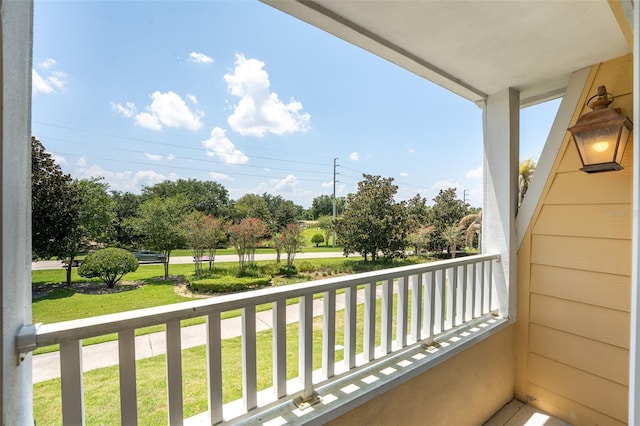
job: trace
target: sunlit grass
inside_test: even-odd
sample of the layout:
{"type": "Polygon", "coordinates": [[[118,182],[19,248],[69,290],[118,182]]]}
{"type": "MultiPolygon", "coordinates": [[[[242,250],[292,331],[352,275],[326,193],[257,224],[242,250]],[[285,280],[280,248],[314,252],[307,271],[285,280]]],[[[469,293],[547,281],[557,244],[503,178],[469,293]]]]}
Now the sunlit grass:
{"type": "MultiPolygon", "coordinates": [[[[137,389],[139,418],[140,424],[163,424],[167,422],[166,389],[166,355],[137,360],[137,389]]],[[[113,366],[84,373],[84,381],[87,424],[115,425],[120,423],[118,366],[113,366]]],[[[207,407],[206,350],[203,346],[182,350],[182,360],[184,415],[188,417],[204,412],[207,407]]],[[[223,402],[227,403],[242,398],[242,350],[240,337],[224,340],[222,344],[223,386],[223,402]]],[[[34,414],[37,424],[62,425],[61,411],[60,380],[54,379],[34,385],[34,414]]],[[[268,330],[256,334],[257,357],[257,375],[258,391],[272,386],[272,331],[268,330]]],[[[293,323],[286,326],[287,379],[298,376],[298,323],[293,323]]],[[[313,369],[321,369],[323,317],[316,317],[313,321],[313,369]]],[[[356,353],[361,352],[363,347],[364,308],[361,303],[357,309],[357,330],[356,353]]],[[[344,310],[336,312],[336,345],[344,345],[344,310]]],[[[335,361],[343,361],[344,349],[335,349],[335,361]]],[[[380,315],[376,327],[376,345],[380,345],[380,315]]],[[[394,307],[393,324],[393,338],[396,331],[395,323],[396,312],[394,307]]],[[[381,310],[381,300],[377,300],[377,311],[381,310]]]]}

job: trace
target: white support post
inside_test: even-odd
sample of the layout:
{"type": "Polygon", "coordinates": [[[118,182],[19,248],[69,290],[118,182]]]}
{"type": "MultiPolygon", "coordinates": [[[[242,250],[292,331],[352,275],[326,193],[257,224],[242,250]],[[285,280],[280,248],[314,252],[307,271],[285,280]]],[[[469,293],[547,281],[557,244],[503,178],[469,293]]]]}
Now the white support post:
{"type": "Polygon", "coordinates": [[[631,313],[630,351],[629,380],[629,412],[628,424],[633,425],[640,424],[640,350],[639,346],[640,340],[640,289],[639,269],[640,261],[640,220],[639,216],[640,202],[640,134],[637,128],[640,124],[640,66],[639,61],[640,55],[640,44],[637,36],[640,29],[640,8],[636,2],[633,12],[633,27],[635,31],[635,41],[633,49],[633,85],[634,89],[633,96],[633,121],[636,127],[633,132],[633,197],[632,240],[631,313]]]}
{"type": "Polygon", "coordinates": [[[2,369],[0,384],[0,424],[5,425],[34,425],[33,415],[32,372],[32,356],[27,354],[21,359],[16,348],[16,338],[21,328],[32,323],[31,297],[31,198],[30,175],[31,81],[33,1],[0,1],[1,54],[0,71],[2,86],[0,94],[0,113],[2,150],[0,154],[2,207],[2,227],[0,233],[2,244],[0,251],[2,258],[1,266],[0,297],[2,308],[0,316],[0,361],[2,369]]]}
{"type": "Polygon", "coordinates": [[[515,322],[516,298],[517,241],[515,220],[518,195],[519,137],[519,92],[510,88],[488,96],[483,114],[484,138],[484,188],[482,253],[500,253],[500,263],[495,266],[493,273],[493,287],[489,296],[497,305],[500,314],[515,322]]]}

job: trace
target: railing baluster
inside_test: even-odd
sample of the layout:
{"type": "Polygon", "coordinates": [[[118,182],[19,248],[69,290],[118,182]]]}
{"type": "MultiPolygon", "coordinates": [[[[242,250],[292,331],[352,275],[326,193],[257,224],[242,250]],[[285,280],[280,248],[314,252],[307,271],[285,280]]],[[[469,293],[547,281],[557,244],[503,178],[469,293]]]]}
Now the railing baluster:
{"type": "Polygon", "coordinates": [[[434,335],[443,331],[444,330],[446,309],[445,307],[446,299],[444,282],[445,280],[445,269],[440,269],[435,272],[436,284],[435,282],[436,297],[434,305],[435,316],[435,320],[434,335]]]}
{"type": "Polygon", "coordinates": [[[84,410],[83,372],[82,361],[82,345],[80,340],[73,340],[68,342],[60,343],[61,390],[62,400],[62,415],[64,424],[73,425],[85,425],[84,410]]]}
{"type": "Polygon", "coordinates": [[[424,300],[425,311],[424,314],[424,328],[427,333],[426,339],[432,340],[434,336],[434,331],[436,316],[436,288],[434,276],[435,272],[431,271],[426,273],[424,300]]]}
{"type": "Polygon", "coordinates": [[[286,396],[286,300],[282,299],[272,302],[272,325],[273,323],[272,338],[273,380],[274,396],[278,399],[286,396]]]}
{"type": "Polygon", "coordinates": [[[243,398],[245,411],[249,411],[257,407],[257,377],[256,344],[256,314],[255,305],[242,308],[242,356],[243,366],[242,370],[243,388],[243,398]]]}
{"type": "Polygon", "coordinates": [[[464,302],[466,299],[464,292],[466,288],[465,281],[466,276],[465,271],[465,265],[462,265],[455,268],[456,270],[456,281],[455,285],[457,298],[456,301],[456,308],[455,325],[459,325],[464,323],[464,314],[465,310],[464,306],[464,302]]]}
{"type": "Polygon", "coordinates": [[[206,346],[207,366],[208,388],[208,400],[210,424],[212,425],[222,422],[223,418],[222,370],[221,353],[222,342],[221,335],[221,317],[220,312],[213,312],[206,317],[206,346]]]}
{"type": "Polygon", "coordinates": [[[120,393],[121,424],[126,425],[137,425],[137,407],[136,384],[135,336],[135,329],[122,330],[118,334],[119,371],[120,393]]]}
{"type": "Polygon", "coordinates": [[[398,287],[397,318],[397,322],[396,341],[398,346],[402,348],[407,345],[407,333],[408,311],[408,276],[398,277],[397,283],[398,287]]]}
{"type": "Polygon", "coordinates": [[[482,316],[485,312],[485,262],[481,262],[480,265],[479,275],[480,297],[479,311],[478,314],[482,316]]]}
{"type": "Polygon", "coordinates": [[[364,319],[363,355],[366,361],[372,361],[375,357],[375,337],[376,315],[376,299],[377,285],[375,281],[369,283],[365,285],[364,319]]]}
{"type": "Polygon", "coordinates": [[[349,370],[355,367],[356,363],[356,326],[357,286],[353,285],[345,289],[344,331],[344,359],[345,367],[349,370]]]}
{"type": "Polygon", "coordinates": [[[384,280],[382,286],[382,307],[381,330],[381,349],[383,354],[387,354],[391,352],[392,344],[392,332],[393,298],[393,280],[384,280]]]}
{"type": "Polygon", "coordinates": [[[336,306],[336,294],[335,290],[331,290],[324,293],[323,298],[323,340],[322,365],[324,377],[329,378],[334,376],[335,364],[335,328],[336,306]]]}
{"type": "Polygon", "coordinates": [[[182,378],[181,351],[181,335],[180,320],[176,319],[166,322],[166,352],[167,382],[169,425],[182,425],[184,420],[183,411],[182,378]]]}
{"type": "Polygon", "coordinates": [[[488,261],[489,268],[488,269],[488,276],[487,280],[488,292],[488,308],[487,312],[491,312],[493,309],[493,302],[493,284],[492,286],[493,278],[493,263],[492,261],[488,261]]]}
{"type": "Polygon", "coordinates": [[[476,306],[477,284],[477,267],[478,263],[474,262],[472,266],[471,283],[471,319],[475,318],[477,314],[476,306]]]}
{"type": "Polygon", "coordinates": [[[446,271],[445,291],[446,303],[445,330],[447,330],[453,327],[456,313],[456,302],[457,298],[456,289],[456,267],[449,267],[446,271]]]}
{"type": "Polygon", "coordinates": [[[299,375],[302,386],[303,386],[302,401],[306,401],[313,398],[312,367],[313,319],[313,295],[306,295],[299,298],[300,309],[299,316],[299,375]]]}
{"type": "Polygon", "coordinates": [[[469,317],[469,310],[468,306],[469,296],[468,291],[469,293],[469,284],[468,286],[469,276],[468,272],[470,264],[467,264],[462,267],[463,276],[462,281],[463,286],[462,293],[462,321],[463,323],[467,322],[470,318],[469,317]]]}
{"type": "Polygon", "coordinates": [[[423,273],[419,273],[416,275],[411,275],[410,280],[412,298],[411,307],[412,305],[411,322],[411,335],[414,342],[421,340],[421,331],[423,311],[422,309],[423,305],[423,273]]]}

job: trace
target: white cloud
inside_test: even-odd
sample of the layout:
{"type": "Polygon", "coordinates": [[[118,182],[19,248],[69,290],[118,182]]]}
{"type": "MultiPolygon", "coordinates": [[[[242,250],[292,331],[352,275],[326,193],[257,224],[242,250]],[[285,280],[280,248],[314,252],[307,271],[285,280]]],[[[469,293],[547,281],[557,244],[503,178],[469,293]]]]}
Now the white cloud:
{"type": "Polygon", "coordinates": [[[463,187],[460,183],[449,180],[439,180],[434,183],[428,191],[431,195],[432,193],[434,197],[440,192],[438,191],[451,188],[456,188],[456,193],[459,199],[462,197],[462,191],[461,193],[463,187]]]}
{"type": "Polygon", "coordinates": [[[135,117],[135,123],[142,127],[157,131],[161,130],[165,127],[178,128],[185,128],[191,130],[199,130],[203,125],[201,119],[204,114],[200,111],[192,112],[182,98],[176,93],[171,91],[164,93],[155,90],[150,97],[152,100],[151,104],[145,108],[146,112],[138,113],[135,117]]]}
{"type": "Polygon", "coordinates": [[[416,152],[414,148],[409,148],[407,152],[410,154],[414,154],[416,152]]]}
{"type": "Polygon", "coordinates": [[[400,175],[402,177],[408,177],[409,175],[409,174],[405,172],[401,172],[400,175]]]}
{"type": "Polygon", "coordinates": [[[124,116],[125,117],[130,118],[135,115],[136,111],[136,108],[134,103],[130,102],[126,102],[124,105],[122,104],[111,102],[111,106],[113,111],[124,116]]]}
{"type": "Polygon", "coordinates": [[[234,71],[224,76],[229,92],[240,99],[227,121],[232,129],[244,136],[254,136],[261,137],[268,133],[279,135],[297,132],[306,132],[310,126],[310,114],[302,112],[303,107],[301,103],[291,98],[288,103],[283,103],[275,92],[270,92],[270,83],[268,73],[263,69],[265,63],[256,59],[247,59],[241,54],[237,54],[234,71]]]}
{"type": "Polygon", "coordinates": [[[239,150],[235,148],[235,146],[226,136],[226,131],[218,126],[211,130],[210,138],[202,142],[202,144],[205,149],[208,156],[213,156],[217,157],[224,162],[228,164],[244,164],[248,163],[249,159],[246,155],[239,150]]]}
{"type": "Polygon", "coordinates": [[[68,163],[65,158],[57,154],[52,153],[48,153],[52,156],[51,157],[57,165],[67,165],[68,163]]]}
{"type": "Polygon", "coordinates": [[[56,65],[58,63],[52,58],[46,58],[46,59],[39,63],[38,66],[43,69],[49,69],[56,65]]]}
{"type": "Polygon", "coordinates": [[[352,152],[349,156],[350,160],[354,161],[354,162],[359,160],[359,154],[356,152],[352,152]]]}
{"type": "Polygon", "coordinates": [[[80,179],[84,179],[94,177],[103,177],[108,184],[110,189],[125,192],[139,193],[142,186],[151,186],[164,181],[168,180],[175,181],[180,177],[173,173],[168,175],[164,175],[152,170],[115,172],[103,169],[100,165],[94,165],[89,167],[83,167],[76,170],[74,176],[80,179]]]}
{"type": "Polygon", "coordinates": [[[481,179],[483,176],[483,166],[479,166],[478,168],[470,170],[467,172],[466,177],[468,179],[481,179]]]}
{"type": "Polygon", "coordinates": [[[144,153],[145,157],[150,160],[155,161],[170,161],[174,159],[174,155],[173,154],[165,155],[148,153],[144,153]]]}
{"type": "Polygon", "coordinates": [[[234,179],[231,179],[229,175],[223,173],[215,172],[209,172],[209,176],[213,179],[217,181],[226,180],[232,181],[234,179]]]}
{"type": "Polygon", "coordinates": [[[198,102],[198,100],[196,96],[191,94],[187,94],[186,96],[188,100],[194,104],[197,104],[198,102]]]}
{"type": "Polygon", "coordinates": [[[43,71],[43,75],[34,69],[32,69],[32,94],[42,93],[45,94],[55,93],[63,89],[66,83],[67,75],[63,72],[50,70],[58,63],[52,58],[47,58],[38,64],[38,67],[43,71]]]}
{"type": "Polygon", "coordinates": [[[32,71],[32,94],[43,93],[51,93],[55,92],[55,91],[51,84],[46,80],[34,69],[32,71]]]}
{"type": "Polygon", "coordinates": [[[189,60],[195,63],[207,64],[213,62],[213,58],[210,57],[202,53],[195,52],[191,52],[189,55],[189,60]]]}
{"type": "Polygon", "coordinates": [[[86,158],[83,156],[76,161],[76,166],[81,167],[86,167],[87,165],[86,158]]]}
{"type": "Polygon", "coordinates": [[[274,190],[277,192],[281,192],[290,193],[294,192],[298,183],[297,178],[293,175],[287,175],[285,178],[281,179],[275,183],[274,190]]]}

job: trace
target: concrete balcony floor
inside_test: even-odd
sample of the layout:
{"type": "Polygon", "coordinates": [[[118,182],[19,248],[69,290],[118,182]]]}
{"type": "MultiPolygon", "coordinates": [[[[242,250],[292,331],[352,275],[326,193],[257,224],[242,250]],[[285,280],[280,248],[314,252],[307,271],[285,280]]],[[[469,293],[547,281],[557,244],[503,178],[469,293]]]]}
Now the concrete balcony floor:
{"type": "Polygon", "coordinates": [[[543,411],[514,399],[506,405],[489,420],[483,426],[571,426],[570,424],[554,417],[543,411]]]}

